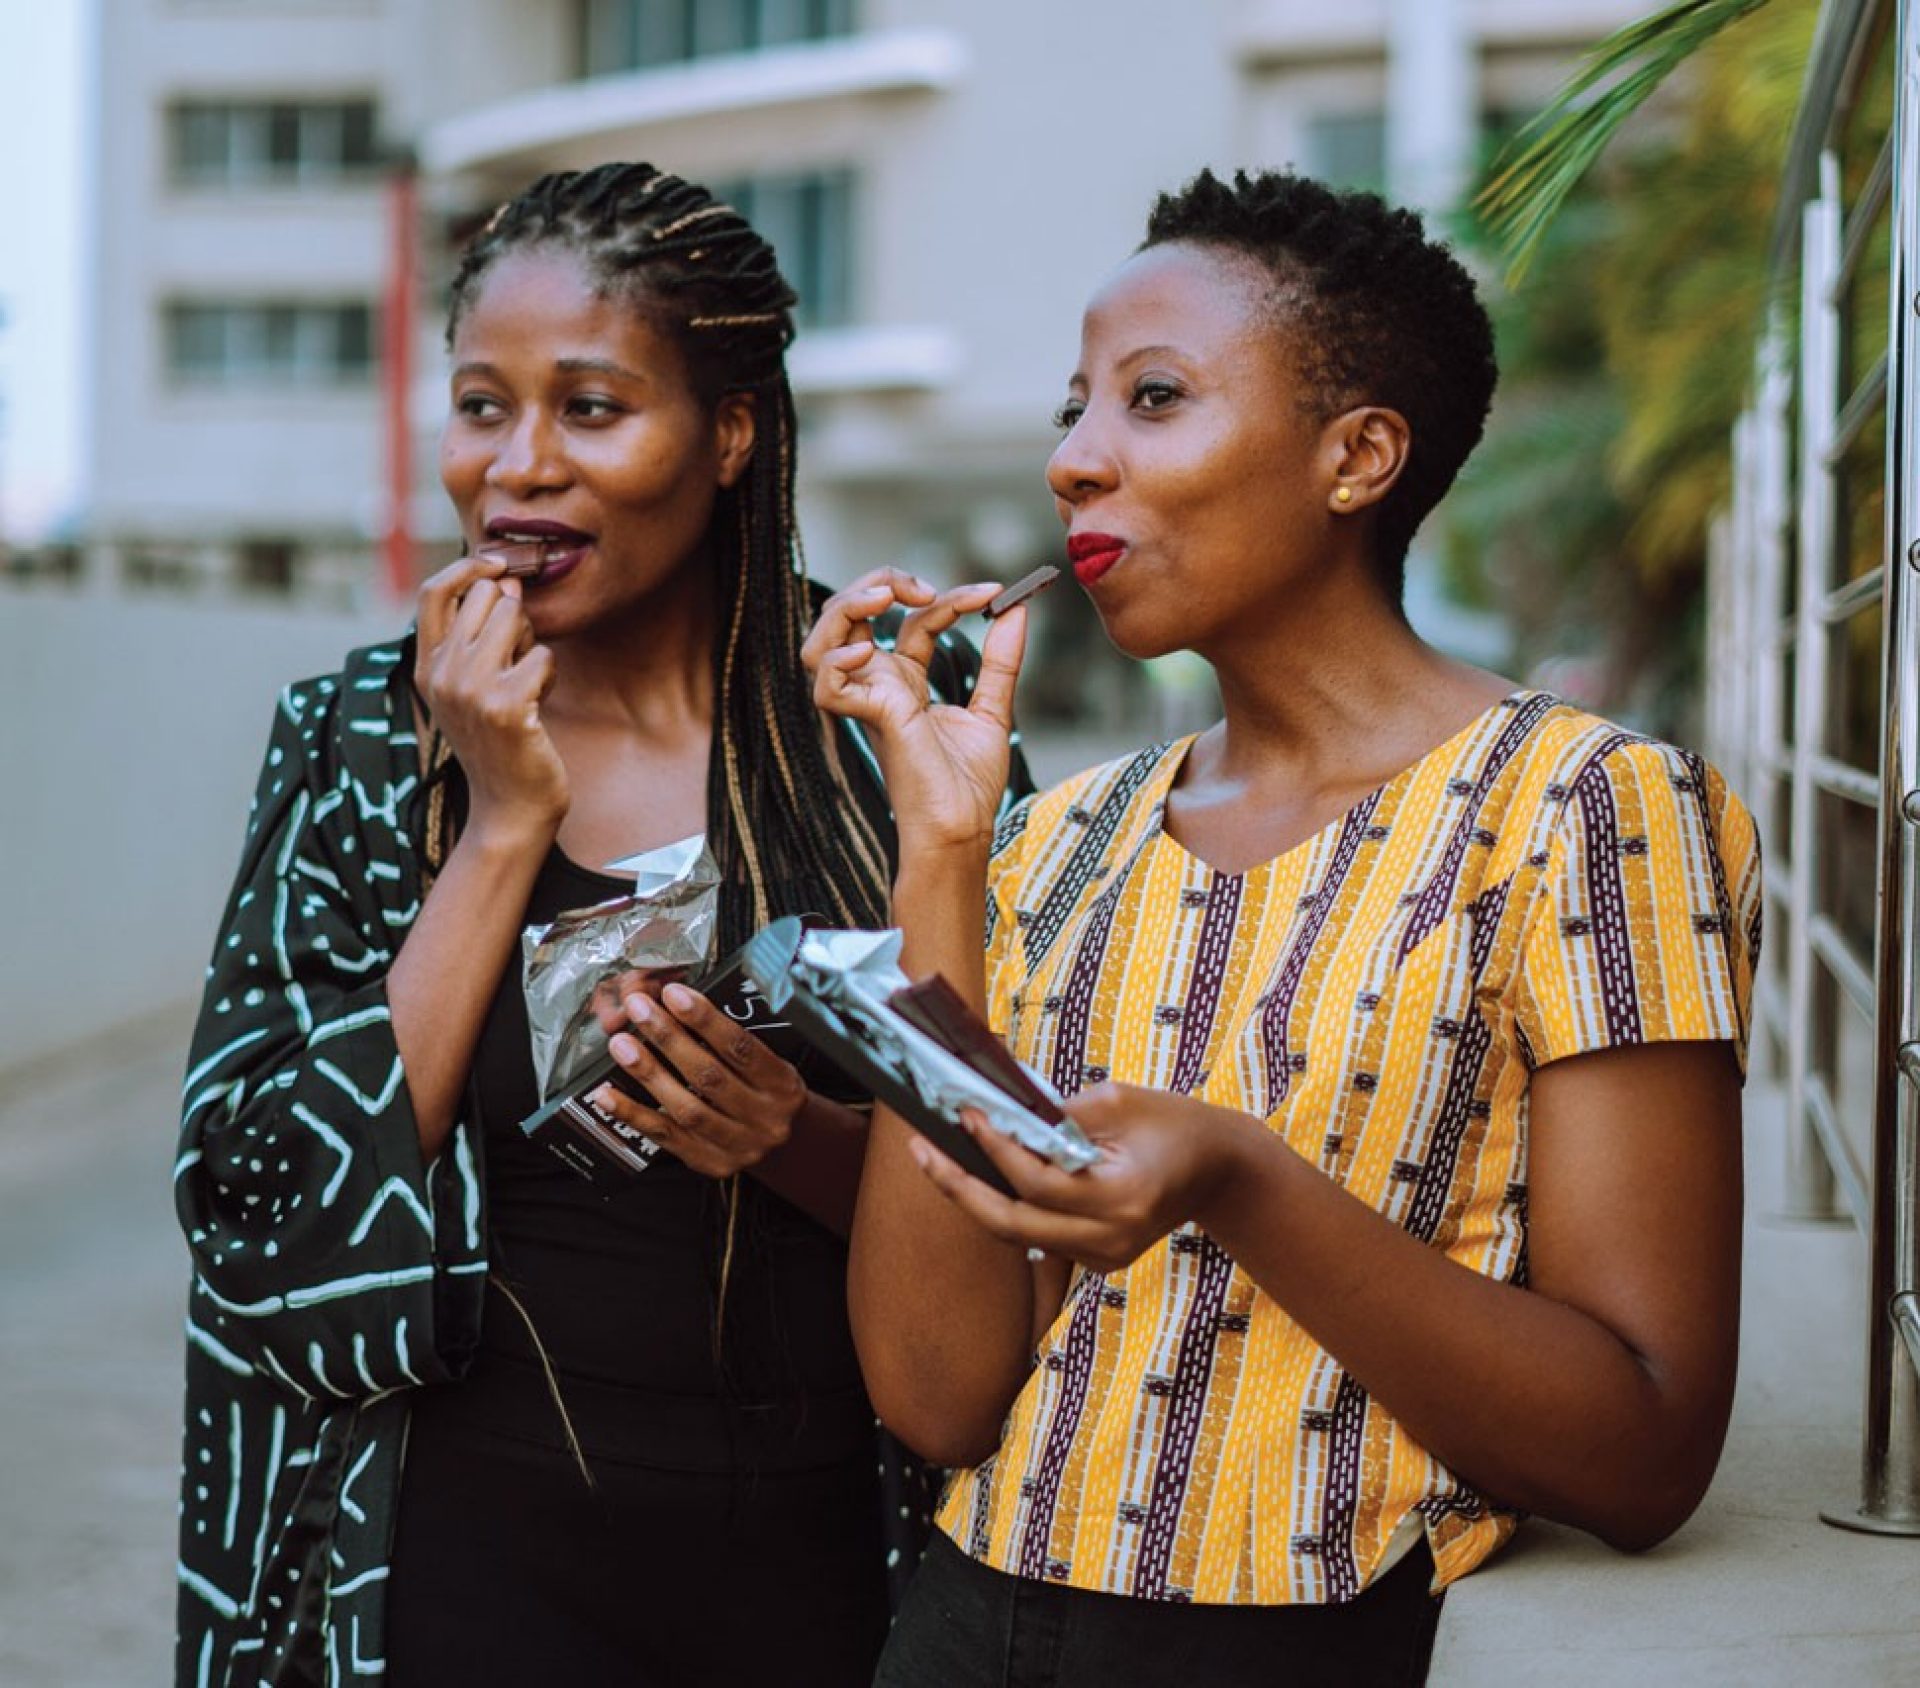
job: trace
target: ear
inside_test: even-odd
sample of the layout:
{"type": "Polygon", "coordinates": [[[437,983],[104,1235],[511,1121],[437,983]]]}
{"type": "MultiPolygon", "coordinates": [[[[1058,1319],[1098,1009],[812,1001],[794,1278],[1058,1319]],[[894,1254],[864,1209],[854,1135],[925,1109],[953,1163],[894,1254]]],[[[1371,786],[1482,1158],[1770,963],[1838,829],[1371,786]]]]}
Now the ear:
{"type": "Polygon", "coordinates": [[[1369,405],[1344,413],[1328,425],[1324,438],[1328,480],[1325,497],[1329,510],[1335,514],[1349,514],[1375,505],[1388,493],[1404,469],[1411,449],[1411,429],[1399,411],[1369,405]]]}
{"type": "Polygon", "coordinates": [[[732,488],[744,473],[752,457],[757,437],[757,416],[752,396],[745,393],[730,393],[721,398],[715,410],[714,423],[719,487],[732,488]]]}

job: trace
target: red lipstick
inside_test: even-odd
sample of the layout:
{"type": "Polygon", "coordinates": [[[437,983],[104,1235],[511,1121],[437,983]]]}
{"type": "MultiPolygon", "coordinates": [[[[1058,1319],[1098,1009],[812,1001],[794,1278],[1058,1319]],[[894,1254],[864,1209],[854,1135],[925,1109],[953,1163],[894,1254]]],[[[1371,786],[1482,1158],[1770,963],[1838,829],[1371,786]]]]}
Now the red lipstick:
{"type": "Polygon", "coordinates": [[[1067,541],[1067,553],[1076,577],[1083,587],[1089,587],[1120,561],[1127,548],[1127,543],[1117,536],[1094,532],[1083,532],[1070,535],[1067,541]]]}

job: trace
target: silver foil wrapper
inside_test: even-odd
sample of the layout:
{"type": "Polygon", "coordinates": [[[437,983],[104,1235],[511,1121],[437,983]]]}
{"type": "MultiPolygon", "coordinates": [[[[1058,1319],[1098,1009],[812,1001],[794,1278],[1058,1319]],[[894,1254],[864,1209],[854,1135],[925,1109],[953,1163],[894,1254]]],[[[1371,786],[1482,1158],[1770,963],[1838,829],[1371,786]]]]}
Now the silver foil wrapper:
{"type": "MultiPolygon", "coordinates": [[[[910,982],[898,963],[902,935],[896,930],[878,931],[811,931],[803,937],[790,972],[818,1000],[831,1008],[851,1035],[858,1037],[885,1066],[908,1082],[930,1106],[954,1119],[968,1108],[978,1110],[990,1126],[1065,1170],[1077,1172],[1099,1159],[1099,1151],[1070,1119],[1055,1125],[1034,1115],[894,1010],[887,999],[910,982]]],[[[1044,1094],[1068,1107],[1044,1077],[1023,1064],[1023,1069],[1044,1094]]]]}
{"type": "Polygon", "coordinates": [[[584,909],[564,912],[549,924],[527,927],[522,934],[523,978],[536,1080],[542,1099],[552,1098],[606,1053],[607,1040],[594,1011],[594,995],[604,985],[632,974],[659,985],[704,971],[712,959],[718,920],[719,871],[702,837],[697,836],[608,865],[607,871],[635,873],[635,893],[584,909]]]}

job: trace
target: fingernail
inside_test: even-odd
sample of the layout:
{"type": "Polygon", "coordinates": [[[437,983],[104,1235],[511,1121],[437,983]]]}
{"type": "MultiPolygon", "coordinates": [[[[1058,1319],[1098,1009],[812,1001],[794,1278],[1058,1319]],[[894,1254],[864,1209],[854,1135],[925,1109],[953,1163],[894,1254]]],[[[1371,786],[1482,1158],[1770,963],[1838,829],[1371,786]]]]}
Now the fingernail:
{"type": "Polygon", "coordinates": [[[627,999],[628,1018],[637,1024],[643,1024],[649,1022],[654,1012],[652,1004],[645,995],[637,993],[627,999]]]}
{"type": "Polygon", "coordinates": [[[918,1140],[910,1140],[908,1144],[908,1150],[918,1168],[924,1172],[929,1171],[931,1164],[926,1149],[918,1140]]]}
{"type": "Polygon", "coordinates": [[[641,1051],[640,1041],[628,1033],[623,1032],[615,1035],[609,1042],[609,1052],[615,1060],[624,1065],[632,1064],[639,1059],[641,1051]]]}
{"type": "Polygon", "coordinates": [[[668,1005],[676,1011],[684,1012],[693,1008],[696,1000],[695,992],[686,987],[677,983],[666,986],[663,995],[668,1005]]]}

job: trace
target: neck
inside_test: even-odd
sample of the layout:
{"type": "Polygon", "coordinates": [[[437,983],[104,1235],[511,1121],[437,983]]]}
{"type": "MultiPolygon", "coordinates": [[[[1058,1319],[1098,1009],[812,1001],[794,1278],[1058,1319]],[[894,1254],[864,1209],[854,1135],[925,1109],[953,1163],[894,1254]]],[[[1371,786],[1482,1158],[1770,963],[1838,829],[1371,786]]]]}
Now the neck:
{"type": "Polygon", "coordinates": [[[1244,632],[1236,631],[1202,652],[1216,669],[1224,720],[1207,735],[1204,759],[1220,778],[1255,783],[1279,777],[1297,789],[1314,790],[1375,783],[1375,774],[1391,773],[1434,746],[1509,689],[1497,678],[1447,657],[1422,640],[1359,560],[1347,559],[1315,573],[1313,587],[1291,593],[1277,616],[1263,616],[1244,632]]]}
{"type": "Polygon", "coordinates": [[[586,726],[618,726],[650,736],[669,736],[689,729],[710,730],[714,709],[714,653],[721,610],[709,561],[703,553],[687,561],[659,590],[621,614],[553,642],[556,678],[543,706],[544,713],[586,726]]]}

